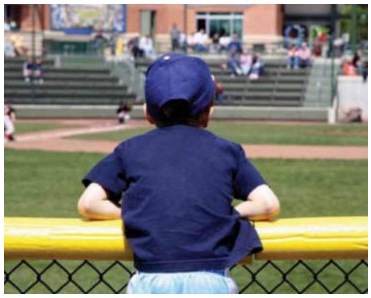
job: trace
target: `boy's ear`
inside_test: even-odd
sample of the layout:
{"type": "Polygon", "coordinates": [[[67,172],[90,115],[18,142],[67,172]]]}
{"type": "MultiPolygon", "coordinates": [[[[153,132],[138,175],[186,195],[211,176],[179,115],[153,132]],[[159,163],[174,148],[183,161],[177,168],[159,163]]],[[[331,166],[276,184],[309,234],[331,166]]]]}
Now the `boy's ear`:
{"type": "Polygon", "coordinates": [[[210,106],[201,114],[200,119],[201,127],[206,128],[207,128],[209,122],[214,110],[213,106],[210,106]]]}
{"type": "Polygon", "coordinates": [[[210,119],[213,114],[214,110],[214,106],[211,106],[209,112],[209,117],[210,119]]]}
{"type": "Polygon", "coordinates": [[[152,116],[148,113],[147,106],[145,103],[143,106],[143,112],[145,117],[149,123],[153,125],[154,123],[155,125],[155,122],[152,116]]]}

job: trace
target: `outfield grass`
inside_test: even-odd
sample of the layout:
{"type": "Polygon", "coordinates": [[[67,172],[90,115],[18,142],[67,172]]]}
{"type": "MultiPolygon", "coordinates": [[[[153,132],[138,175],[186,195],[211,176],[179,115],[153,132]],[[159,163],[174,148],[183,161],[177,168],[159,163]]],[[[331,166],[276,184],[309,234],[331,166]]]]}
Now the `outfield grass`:
{"type": "Polygon", "coordinates": [[[79,126],[77,125],[60,124],[52,123],[33,123],[17,122],[16,125],[16,135],[21,134],[35,132],[46,131],[58,129],[67,128],[75,128],[79,126]]]}
{"type": "MultiPolygon", "coordinates": [[[[358,215],[367,215],[367,173],[368,161],[310,160],[256,159],[254,163],[280,198],[282,206],[281,217],[335,216],[358,215]]],[[[64,153],[29,151],[19,151],[6,149],[4,153],[5,158],[4,169],[5,216],[29,216],[42,217],[46,214],[50,217],[77,217],[76,206],[77,199],[83,188],[80,180],[95,163],[104,156],[103,154],[79,153],[64,153]]]]}
{"type": "MultiPolygon", "coordinates": [[[[255,159],[254,163],[280,198],[282,211],[279,217],[354,216],[367,216],[368,190],[367,169],[368,161],[306,160],[255,159]]],[[[89,169],[104,155],[87,153],[63,153],[32,151],[19,151],[6,149],[4,153],[4,214],[8,217],[78,217],[76,210],[77,199],[83,190],[80,180],[89,169]]],[[[69,272],[77,271],[73,276],[87,291],[98,279],[98,273],[89,266],[76,270],[82,262],[70,261],[63,261],[69,272]]],[[[265,269],[256,274],[256,278],[270,290],[282,281],[281,273],[272,265],[268,265],[265,269]]],[[[313,279],[304,266],[294,268],[288,278],[299,290],[305,288],[313,279]]],[[[332,265],[320,274],[320,279],[330,290],[336,288],[344,276],[332,265]]],[[[67,280],[66,273],[54,264],[43,279],[55,290],[67,280]]],[[[104,278],[116,289],[120,289],[129,277],[118,265],[112,271],[105,273],[104,278]]],[[[33,273],[27,266],[18,269],[16,281],[21,283],[25,289],[35,280],[33,273]]],[[[232,270],[232,275],[241,289],[252,278],[241,265],[232,270]]],[[[351,274],[352,281],[362,288],[367,288],[367,269],[357,270],[351,274]]],[[[284,272],[290,271],[295,262],[289,261],[276,262],[284,272]]],[[[32,265],[40,271],[50,265],[50,261],[31,261],[32,265]]],[[[104,272],[113,262],[96,261],[92,263],[104,272]]],[[[111,290],[103,283],[94,289],[91,293],[107,293],[111,290]]],[[[79,289],[71,283],[63,290],[63,293],[80,293],[79,289]]],[[[316,272],[324,265],[323,261],[306,262],[316,272]]],[[[307,291],[311,293],[322,293],[326,291],[316,283],[307,291]]],[[[30,292],[35,293],[46,293],[49,291],[40,283],[30,292]]],[[[254,283],[245,293],[263,293],[262,289],[254,283]]],[[[255,272],[259,271],[264,262],[255,262],[247,268],[255,272]]],[[[354,267],[354,261],[338,262],[346,271],[354,267]]],[[[340,289],[340,293],[355,293],[353,287],[348,284],[340,289]]],[[[282,293],[292,292],[291,286],[285,284],[276,291],[282,293]]],[[[7,260],[4,264],[5,272],[14,267],[16,262],[7,260]]],[[[12,293],[16,292],[10,284],[4,285],[5,293],[12,293]]],[[[133,271],[132,262],[125,262],[125,266],[133,271]]]]}
{"type": "MultiPolygon", "coordinates": [[[[368,142],[368,125],[356,124],[322,125],[318,124],[311,125],[297,124],[299,125],[285,124],[273,124],[271,123],[263,124],[240,122],[213,121],[210,125],[209,129],[220,136],[234,141],[238,143],[251,144],[264,144],[309,145],[348,145],[367,146],[368,142]]],[[[83,139],[94,139],[119,141],[148,131],[153,128],[137,129],[106,133],[93,134],[76,136],[76,138],[83,139]]]]}

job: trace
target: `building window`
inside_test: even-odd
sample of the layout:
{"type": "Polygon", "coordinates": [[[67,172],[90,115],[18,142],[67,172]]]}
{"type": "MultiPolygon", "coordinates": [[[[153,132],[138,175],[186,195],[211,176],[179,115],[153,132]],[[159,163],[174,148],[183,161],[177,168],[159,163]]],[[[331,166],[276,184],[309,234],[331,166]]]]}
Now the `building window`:
{"type": "Polygon", "coordinates": [[[231,36],[235,32],[241,39],[243,34],[243,14],[239,12],[226,13],[212,12],[207,13],[197,13],[196,19],[197,23],[197,30],[204,29],[210,38],[217,32],[221,37],[224,34],[231,36]]]}

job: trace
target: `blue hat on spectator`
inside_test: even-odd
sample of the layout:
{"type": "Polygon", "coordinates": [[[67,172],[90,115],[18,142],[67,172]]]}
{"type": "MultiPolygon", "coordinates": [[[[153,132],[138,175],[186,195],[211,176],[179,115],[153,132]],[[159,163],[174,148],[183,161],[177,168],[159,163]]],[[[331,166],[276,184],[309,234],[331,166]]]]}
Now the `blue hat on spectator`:
{"type": "Polygon", "coordinates": [[[148,113],[154,118],[158,118],[162,107],[169,101],[182,99],[188,102],[190,106],[190,114],[193,116],[197,115],[204,111],[207,106],[212,102],[215,92],[215,85],[214,80],[207,65],[202,59],[182,54],[169,53],[163,55],[150,65],[146,72],[145,91],[145,95],[148,113]]]}

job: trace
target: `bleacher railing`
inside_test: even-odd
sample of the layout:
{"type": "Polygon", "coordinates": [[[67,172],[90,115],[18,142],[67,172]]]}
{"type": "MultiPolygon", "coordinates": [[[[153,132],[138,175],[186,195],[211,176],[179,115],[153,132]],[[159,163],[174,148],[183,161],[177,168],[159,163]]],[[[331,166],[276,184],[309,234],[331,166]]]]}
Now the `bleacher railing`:
{"type": "MultiPolygon", "coordinates": [[[[128,280],[135,270],[132,264],[132,252],[126,241],[122,236],[122,226],[120,221],[85,221],[80,219],[50,218],[4,218],[4,293],[125,293],[128,280]]],[[[231,268],[231,274],[238,284],[240,293],[342,293],[368,293],[367,271],[368,267],[368,230],[367,217],[334,217],[332,218],[313,218],[281,219],[274,222],[256,222],[255,225],[263,243],[264,251],[252,257],[246,258],[239,264],[231,268]]]]}

